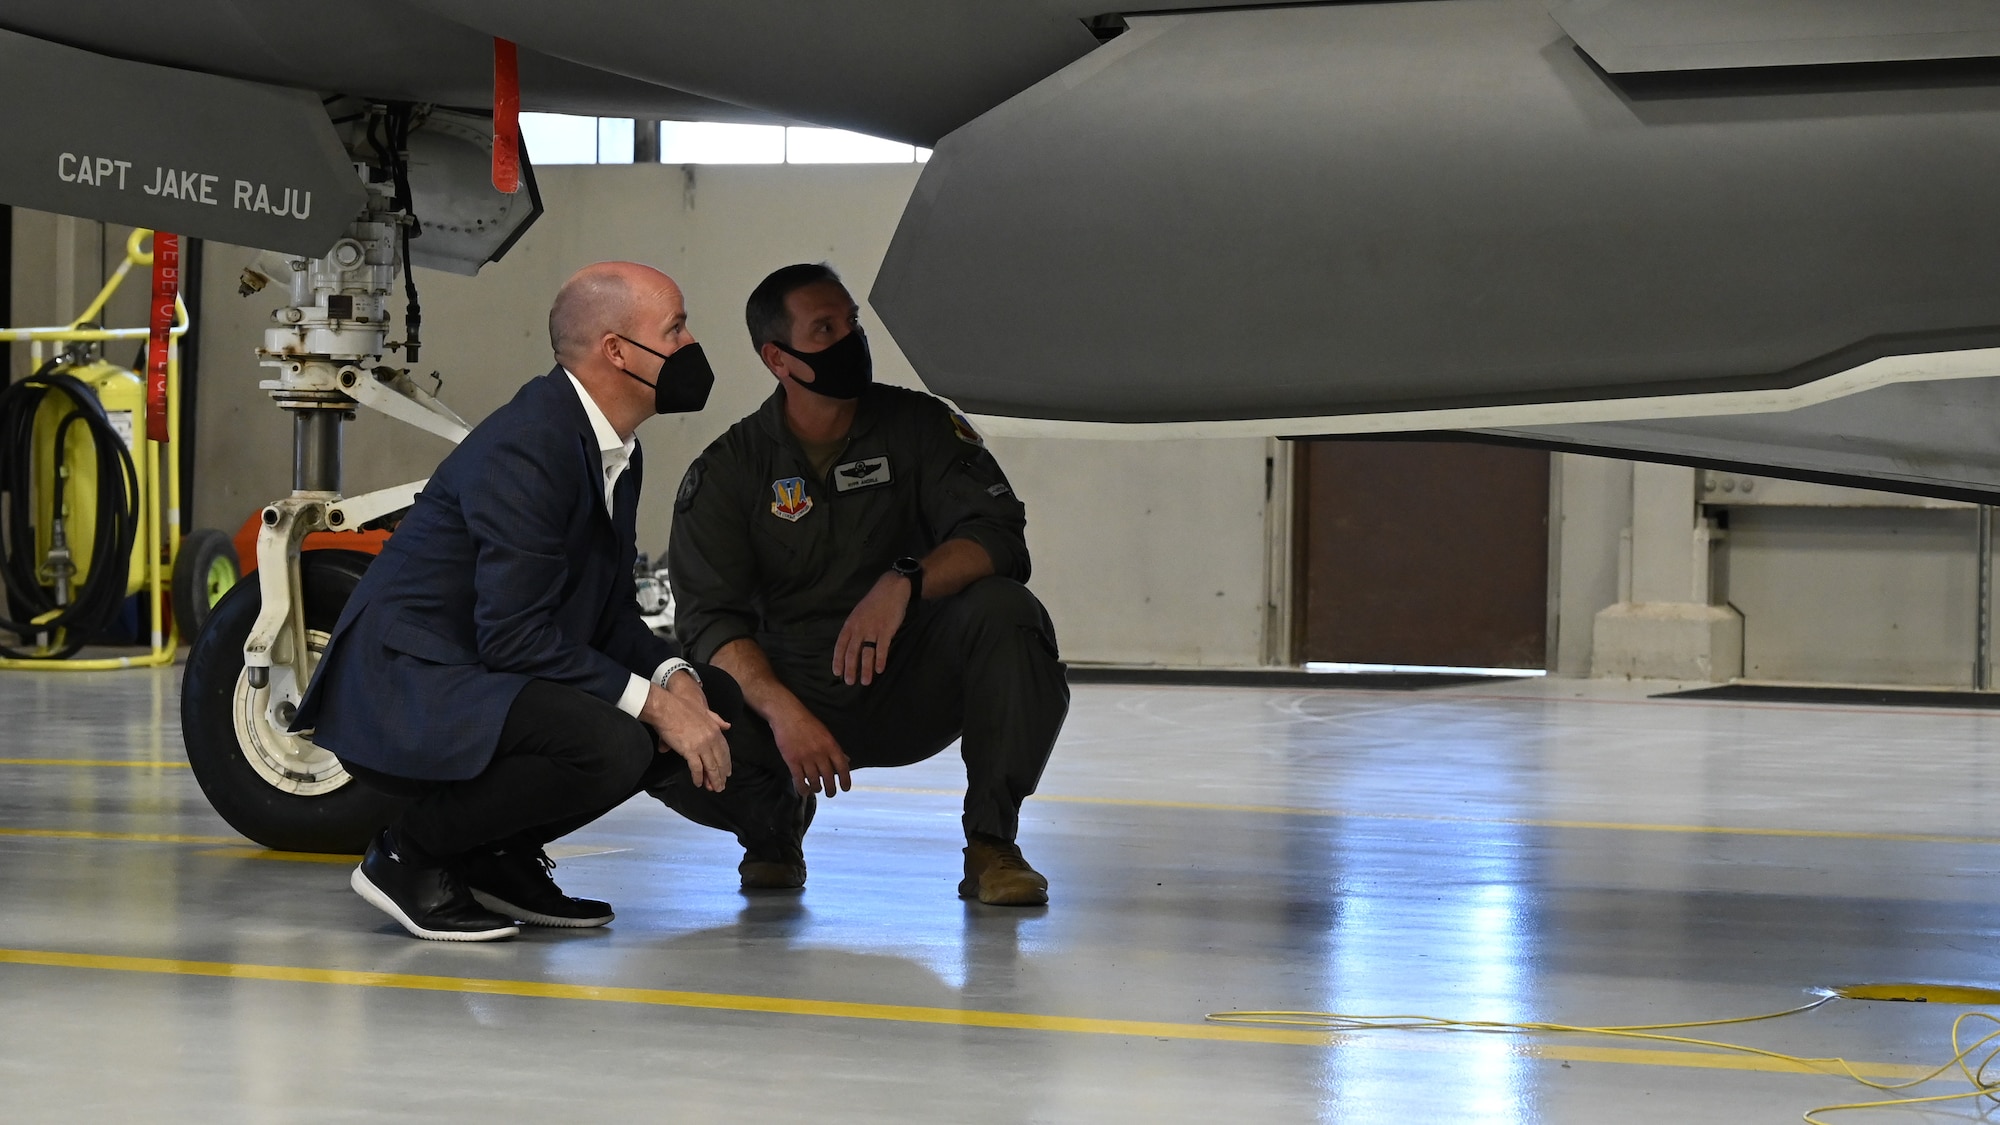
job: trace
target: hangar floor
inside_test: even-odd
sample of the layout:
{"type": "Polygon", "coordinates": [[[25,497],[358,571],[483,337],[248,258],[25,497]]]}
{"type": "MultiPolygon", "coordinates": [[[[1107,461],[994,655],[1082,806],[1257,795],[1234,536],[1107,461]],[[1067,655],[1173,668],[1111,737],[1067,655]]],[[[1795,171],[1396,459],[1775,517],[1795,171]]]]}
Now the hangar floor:
{"type": "MultiPolygon", "coordinates": [[[[809,843],[812,883],[802,895],[739,894],[729,842],[638,800],[569,841],[558,877],[572,890],[614,900],[621,916],[601,932],[530,931],[514,943],[465,947],[411,941],[346,889],[348,862],[267,854],[236,838],[208,809],[179,757],[175,671],[0,677],[0,1117],[12,1122],[439,1120],[941,1121],[1778,1122],[1870,1091],[1764,1058],[1640,1042],[1384,1031],[1337,1037],[1202,1024],[1203,1013],[1234,1008],[1293,1008],[1600,1024],[1698,1019],[1790,1008],[1812,987],[1916,979],[2000,985],[2000,715],[1647,700],[1648,686],[1526,681],[1418,693],[1086,686],[1023,834],[1027,853],[1053,880],[1054,906],[1028,911],[968,906],[952,896],[959,858],[953,761],[864,776],[865,787],[824,807],[809,843]]],[[[1793,1054],[1842,1056],[1885,1079],[1946,1058],[1953,1007],[1839,1001],[1807,1015],[1709,1033],[1793,1054]]]]}

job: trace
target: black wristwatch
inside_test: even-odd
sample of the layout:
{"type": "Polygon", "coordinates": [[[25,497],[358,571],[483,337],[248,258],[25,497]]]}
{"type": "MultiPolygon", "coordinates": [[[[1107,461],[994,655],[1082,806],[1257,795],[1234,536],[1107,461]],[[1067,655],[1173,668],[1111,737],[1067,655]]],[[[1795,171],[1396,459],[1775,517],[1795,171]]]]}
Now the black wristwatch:
{"type": "Polygon", "coordinates": [[[914,604],[921,600],[924,569],[921,561],[915,557],[906,556],[895,559],[891,568],[893,572],[904,577],[909,581],[911,590],[910,603],[914,604]]]}

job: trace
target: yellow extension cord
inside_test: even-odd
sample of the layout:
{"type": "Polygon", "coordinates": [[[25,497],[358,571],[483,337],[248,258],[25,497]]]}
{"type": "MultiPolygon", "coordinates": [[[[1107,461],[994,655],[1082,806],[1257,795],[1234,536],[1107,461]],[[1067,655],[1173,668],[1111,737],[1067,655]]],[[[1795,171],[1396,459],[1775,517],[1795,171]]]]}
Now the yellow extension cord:
{"type": "Polygon", "coordinates": [[[1988,1078],[1986,1072],[2000,1056],[2000,1045],[1991,1046],[1975,1067],[1967,1059],[2000,1038],[2000,1017],[1986,1012],[1964,1012],[1952,1024],[1953,1057],[1930,1073],[1903,1083],[1881,1083],[1861,1076],[1845,1059],[1800,1057],[1750,1046],[1667,1034],[1661,1032],[1765,1021],[1806,1013],[1847,996],[1835,990],[1808,1004],[1782,1011],[1751,1016],[1666,1024],[1596,1027],[1533,1022],[1519,1023],[1450,1019],[1417,1015],[1355,1015],[1331,1012],[1287,1011],[1245,1011],[1210,1013],[1205,1019],[1217,1023],[1298,1028],[1335,1032],[1386,1030],[1572,1034],[1673,1043],[1755,1055],[1787,1062],[1853,1081],[1885,1093],[1908,1090],[1937,1079],[1956,1067],[1974,1089],[1958,1093],[1824,1105],[1805,1112],[1804,1120],[1812,1125],[1829,1125],[1818,1115],[1841,1111],[1899,1107],[1983,1097],[2000,1103],[2000,1077],[1988,1078]],[[1960,1046],[1962,1028],[1968,1020],[1985,1020],[1997,1027],[1970,1045],[1960,1046]]]}

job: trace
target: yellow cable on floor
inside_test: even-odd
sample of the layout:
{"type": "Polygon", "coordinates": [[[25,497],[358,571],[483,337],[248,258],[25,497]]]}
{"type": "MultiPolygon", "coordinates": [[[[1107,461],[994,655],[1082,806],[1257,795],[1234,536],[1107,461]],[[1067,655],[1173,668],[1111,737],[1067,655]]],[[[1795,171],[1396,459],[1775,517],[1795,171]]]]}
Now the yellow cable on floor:
{"type": "Polygon", "coordinates": [[[1668,1034],[1662,1032],[1766,1021],[1807,1013],[1844,997],[1832,991],[1811,1003],[1781,1011],[1749,1016],[1676,1023],[1595,1027],[1539,1022],[1507,1022],[1452,1019],[1418,1015],[1359,1015],[1331,1012],[1291,1011],[1245,1011],[1210,1013],[1205,1018],[1210,1022],[1245,1025],[1276,1026],[1336,1032],[1387,1030],[1586,1035],[1673,1043],[1762,1056],[1849,1079],[1876,1090],[1893,1092],[1911,1089],[1937,1079],[1956,1067],[1974,1088],[1966,1092],[1826,1105],[1805,1112],[1804,1120],[1812,1125],[1828,1125],[1819,1114],[1852,1110],[1901,1107],[1981,1097],[2000,1103],[2000,1077],[1988,1078],[1987,1071],[2000,1057],[2000,1045],[1992,1046],[1975,1067],[1966,1060],[2000,1037],[2000,1017],[1984,1012],[1962,1013],[1952,1027],[1953,1057],[1927,1075],[1902,1083],[1881,1083],[1862,1076],[1843,1058],[1808,1058],[1746,1045],[1668,1034]],[[1970,1045],[1960,1046],[1962,1028],[1968,1020],[1986,1020],[1997,1027],[1970,1045]]]}

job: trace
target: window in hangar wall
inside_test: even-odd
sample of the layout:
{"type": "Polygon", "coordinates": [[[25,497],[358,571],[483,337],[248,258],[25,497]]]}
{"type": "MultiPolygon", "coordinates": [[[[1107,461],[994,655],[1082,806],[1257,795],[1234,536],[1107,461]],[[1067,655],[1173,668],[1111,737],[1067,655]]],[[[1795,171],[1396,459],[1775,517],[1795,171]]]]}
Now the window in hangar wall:
{"type": "MultiPolygon", "coordinates": [[[[661,122],[660,129],[660,162],[670,164],[744,164],[921,163],[929,159],[930,150],[846,130],[707,122],[661,122]]],[[[626,118],[526,113],[521,115],[521,129],[534,164],[542,166],[561,164],[628,164],[634,162],[636,121],[626,118]]]]}

